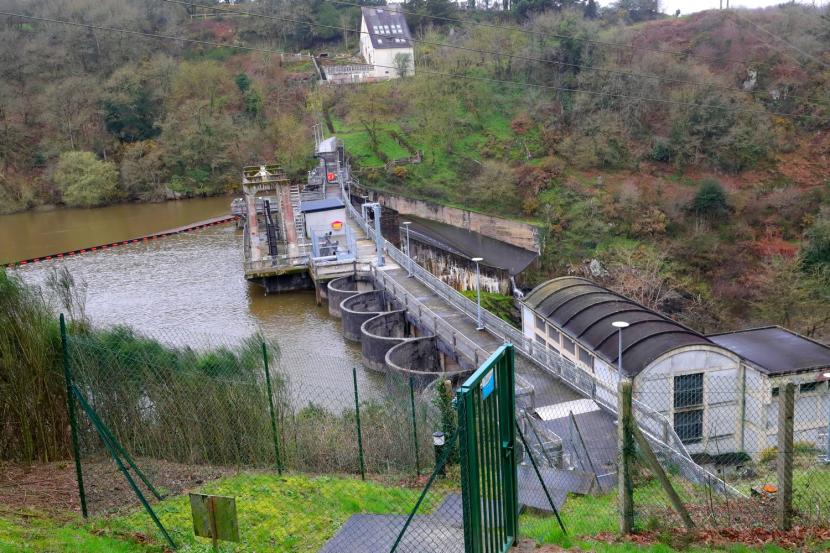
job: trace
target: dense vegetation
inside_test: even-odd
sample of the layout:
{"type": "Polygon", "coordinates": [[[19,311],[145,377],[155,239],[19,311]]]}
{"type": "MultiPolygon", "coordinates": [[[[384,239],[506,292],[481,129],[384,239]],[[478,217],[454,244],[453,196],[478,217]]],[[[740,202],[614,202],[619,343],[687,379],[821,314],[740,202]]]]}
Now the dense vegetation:
{"type": "Polygon", "coordinates": [[[270,17],[234,17],[166,1],[14,0],[10,11],[209,42],[186,43],[3,17],[0,26],[0,211],[12,211],[43,203],[88,206],[123,200],[151,200],[220,192],[236,186],[239,165],[275,159],[299,176],[310,164],[310,125],[320,120],[344,139],[364,184],[534,222],[544,229],[545,249],[537,271],[524,277],[525,286],[564,272],[587,274],[707,332],[748,324],[779,323],[813,336],[826,337],[830,327],[830,207],[828,10],[791,5],[751,12],[705,12],[681,18],[661,16],[650,0],[622,0],[602,10],[592,1],[513,0],[507,12],[457,11],[447,0],[410,0],[406,7],[416,43],[417,74],[395,82],[343,88],[319,87],[310,61],[220,46],[327,52],[329,63],[352,62],[357,43],[358,2],[272,0],[220,8],[261,13],[270,17]],[[422,164],[388,166],[387,162],[423,152],[422,164]]]}

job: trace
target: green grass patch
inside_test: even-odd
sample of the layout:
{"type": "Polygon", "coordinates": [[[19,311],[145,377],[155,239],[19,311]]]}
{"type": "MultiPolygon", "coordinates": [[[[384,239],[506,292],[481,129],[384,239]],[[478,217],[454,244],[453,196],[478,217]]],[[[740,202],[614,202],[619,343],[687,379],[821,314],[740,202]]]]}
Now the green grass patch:
{"type": "MultiPolygon", "coordinates": [[[[504,294],[487,292],[482,291],[481,296],[482,307],[496,315],[505,321],[518,328],[518,315],[515,306],[515,301],[513,297],[504,294]]],[[[462,293],[469,299],[476,301],[477,297],[475,290],[467,290],[462,293]]]]}
{"type": "MultiPolygon", "coordinates": [[[[282,477],[270,474],[246,473],[212,482],[202,487],[201,492],[236,497],[241,543],[223,545],[222,551],[254,552],[315,553],[353,514],[364,513],[387,514],[407,514],[415,504],[422,489],[389,486],[374,482],[344,477],[287,475],[282,477]]],[[[0,510],[0,553],[24,551],[75,552],[165,552],[163,538],[143,509],[133,509],[128,514],[94,518],[85,524],[78,519],[66,523],[40,516],[5,515],[0,510]]],[[[193,537],[188,495],[181,495],[154,504],[154,509],[182,552],[211,552],[209,540],[193,537]]],[[[425,512],[430,512],[443,500],[442,484],[424,500],[425,512]]]]}

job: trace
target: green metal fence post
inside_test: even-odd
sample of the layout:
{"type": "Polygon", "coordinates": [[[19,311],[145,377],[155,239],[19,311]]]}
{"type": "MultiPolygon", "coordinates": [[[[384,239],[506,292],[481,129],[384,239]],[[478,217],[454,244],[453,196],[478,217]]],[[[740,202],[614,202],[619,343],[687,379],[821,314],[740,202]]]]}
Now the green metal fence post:
{"type": "Polygon", "coordinates": [[[395,553],[403,537],[411,523],[415,515],[423,502],[436,478],[441,473],[458,438],[458,432],[448,441],[449,447],[445,449],[440,462],[436,463],[436,466],[421,493],[414,507],[410,512],[404,525],[400,531],[389,553],[395,553]]]}
{"type": "Polygon", "coordinates": [[[95,412],[74,384],[71,386],[71,391],[75,396],[91,421],[109,454],[116,463],[120,472],[122,473],[133,491],[140,501],[145,510],[149,515],[171,548],[175,550],[177,547],[175,543],[141,491],[118,455],[117,450],[114,443],[110,441],[111,434],[109,430],[100,420],[95,412]]]}
{"type": "Polygon", "coordinates": [[[412,422],[415,453],[415,460],[416,476],[420,476],[420,462],[418,438],[416,414],[414,395],[414,378],[410,375],[409,380],[411,412],[412,422]]]}
{"type": "Polygon", "coordinates": [[[83,517],[87,518],[88,514],[80,455],[75,407],[72,391],[72,377],[70,367],[67,335],[64,315],[60,314],[59,320],[62,349],[62,361],[65,381],[68,413],[70,421],[71,437],[81,508],[83,517]]]}
{"type": "Polygon", "coordinates": [[[359,459],[361,478],[365,481],[365,467],[363,446],[359,404],[359,399],[356,367],[353,367],[353,379],[354,389],[355,409],[359,459]]]}
{"type": "Polygon", "coordinates": [[[276,467],[279,475],[281,475],[283,470],[281,457],[279,449],[279,438],[277,430],[275,410],[273,402],[273,395],[270,374],[267,349],[265,342],[262,342],[262,350],[266,380],[270,414],[271,421],[272,437],[274,447],[276,467]]]}

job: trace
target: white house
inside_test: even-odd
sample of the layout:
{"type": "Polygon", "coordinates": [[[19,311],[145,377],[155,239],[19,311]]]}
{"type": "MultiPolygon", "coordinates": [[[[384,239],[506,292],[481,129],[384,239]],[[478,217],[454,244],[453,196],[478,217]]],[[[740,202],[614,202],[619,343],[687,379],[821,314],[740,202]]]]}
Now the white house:
{"type": "Polygon", "coordinates": [[[387,79],[400,78],[402,70],[405,76],[413,75],[415,71],[415,58],[409,29],[404,15],[398,11],[387,7],[362,7],[362,13],[360,47],[361,53],[368,65],[372,65],[373,69],[369,78],[376,79],[387,79]]]}
{"type": "Polygon", "coordinates": [[[538,346],[567,359],[595,379],[595,393],[614,405],[619,375],[619,331],[611,322],[624,321],[630,325],[622,329],[622,371],[633,381],[634,399],[667,419],[690,453],[717,456],[740,452],[756,457],[764,449],[776,444],[778,389],[785,382],[796,383],[795,440],[810,441],[823,450],[830,414],[830,393],[825,375],[830,369],[830,348],[780,327],[770,327],[706,336],[584,278],[562,277],[545,282],[534,289],[522,300],[522,332],[538,346]]]}

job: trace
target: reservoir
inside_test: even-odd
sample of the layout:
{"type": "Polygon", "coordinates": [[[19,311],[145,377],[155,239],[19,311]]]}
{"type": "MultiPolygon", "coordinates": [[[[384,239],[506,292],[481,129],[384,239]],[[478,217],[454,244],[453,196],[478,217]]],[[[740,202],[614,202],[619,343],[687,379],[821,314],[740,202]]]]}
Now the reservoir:
{"type": "MultiPolygon", "coordinates": [[[[76,279],[86,283],[86,312],[95,326],[127,325],[164,341],[198,346],[234,343],[257,332],[279,344],[282,354],[280,366],[295,381],[302,379],[341,391],[346,400],[352,386],[352,368],[357,366],[361,389],[381,387],[383,378],[362,368],[360,345],[343,339],[340,321],[329,316],[326,305],[317,307],[313,291],[266,296],[262,288],[246,281],[243,274],[241,232],[231,223],[156,240],[10,269],[29,283],[42,283],[51,268],[64,263],[76,279]]],[[[13,260],[39,256],[135,237],[229,213],[230,198],[223,197],[152,204],[129,204],[93,209],[60,209],[0,216],[0,258],[13,260]]]]}

